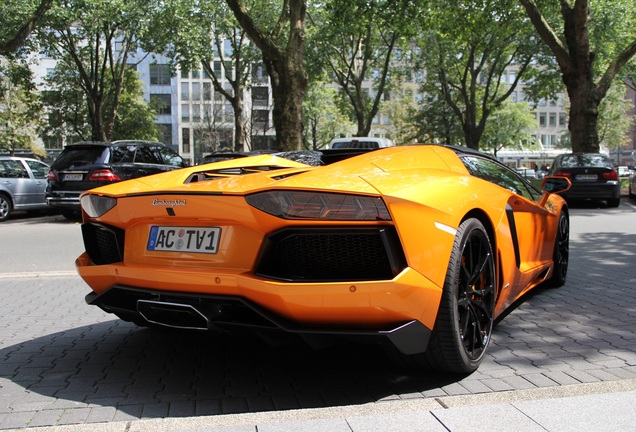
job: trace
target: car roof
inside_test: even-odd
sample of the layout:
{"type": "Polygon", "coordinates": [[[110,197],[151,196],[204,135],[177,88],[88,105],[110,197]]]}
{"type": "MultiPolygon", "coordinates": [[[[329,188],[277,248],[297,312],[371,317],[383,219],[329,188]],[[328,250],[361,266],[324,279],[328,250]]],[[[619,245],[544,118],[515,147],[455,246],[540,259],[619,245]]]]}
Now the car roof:
{"type": "Polygon", "coordinates": [[[113,146],[136,145],[158,145],[165,146],[165,144],[158,142],[143,140],[117,140],[115,141],[88,141],[78,142],[71,144],[66,145],[65,148],[71,147],[92,146],[96,146],[109,147],[113,146]]]}
{"type": "Polygon", "coordinates": [[[35,158],[30,157],[16,156],[0,156],[0,160],[28,160],[40,162],[45,163],[35,158]]]}

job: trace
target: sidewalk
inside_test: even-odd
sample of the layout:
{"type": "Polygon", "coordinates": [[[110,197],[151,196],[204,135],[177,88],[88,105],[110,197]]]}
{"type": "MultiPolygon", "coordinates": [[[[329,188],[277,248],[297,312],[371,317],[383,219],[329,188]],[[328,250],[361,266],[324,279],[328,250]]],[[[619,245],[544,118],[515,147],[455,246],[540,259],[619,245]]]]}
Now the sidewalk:
{"type": "Polygon", "coordinates": [[[401,432],[407,431],[456,432],[473,431],[556,432],[579,431],[612,432],[636,430],[636,380],[622,380],[618,381],[474,395],[392,401],[361,405],[319,409],[297,410],[202,417],[155,419],[35,428],[28,428],[29,432],[266,432],[401,432]]]}

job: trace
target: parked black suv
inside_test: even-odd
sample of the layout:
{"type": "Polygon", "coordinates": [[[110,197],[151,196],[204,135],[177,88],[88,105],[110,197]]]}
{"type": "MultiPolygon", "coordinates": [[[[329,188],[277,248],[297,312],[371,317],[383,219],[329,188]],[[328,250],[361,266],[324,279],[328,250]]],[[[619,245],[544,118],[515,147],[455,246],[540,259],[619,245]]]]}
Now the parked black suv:
{"type": "Polygon", "coordinates": [[[128,140],[108,142],[82,142],[66,146],[52,164],[47,178],[48,182],[46,191],[47,205],[60,208],[63,215],[68,218],[78,218],[80,213],[79,197],[82,192],[97,187],[115,182],[173,170],[189,166],[186,162],[175,152],[164,144],[146,141],[128,140]]]}

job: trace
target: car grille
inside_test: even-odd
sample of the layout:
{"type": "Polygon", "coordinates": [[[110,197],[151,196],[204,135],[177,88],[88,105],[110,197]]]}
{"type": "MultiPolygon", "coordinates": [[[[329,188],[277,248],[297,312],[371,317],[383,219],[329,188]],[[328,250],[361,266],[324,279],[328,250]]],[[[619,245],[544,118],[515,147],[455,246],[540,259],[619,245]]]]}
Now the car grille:
{"type": "Polygon", "coordinates": [[[394,277],[406,267],[406,261],[394,227],[366,228],[351,227],[337,229],[303,228],[284,229],[269,236],[264,245],[256,272],[259,276],[290,281],[345,281],[368,280],[386,280],[394,277]]]}
{"type": "Polygon", "coordinates": [[[99,224],[89,223],[82,224],[82,233],[84,241],[84,245],[87,253],[93,263],[97,265],[101,265],[110,264],[123,261],[124,241],[124,231],[120,229],[99,224]]]}

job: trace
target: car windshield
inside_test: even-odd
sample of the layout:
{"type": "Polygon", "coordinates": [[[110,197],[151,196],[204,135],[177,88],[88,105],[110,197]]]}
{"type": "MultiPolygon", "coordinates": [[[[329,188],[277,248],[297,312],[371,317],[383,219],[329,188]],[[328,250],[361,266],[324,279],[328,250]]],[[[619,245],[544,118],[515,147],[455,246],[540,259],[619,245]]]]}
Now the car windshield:
{"type": "Polygon", "coordinates": [[[99,146],[73,147],[67,147],[59,156],[55,161],[53,165],[53,169],[65,169],[73,167],[93,164],[106,163],[108,155],[107,147],[97,145],[99,146]]]}
{"type": "Polygon", "coordinates": [[[569,155],[565,155],[561,160],[561,167],[606,167],[611,166],[611,164],[606,156],[601,154],[573,154],[569,155]]]}

